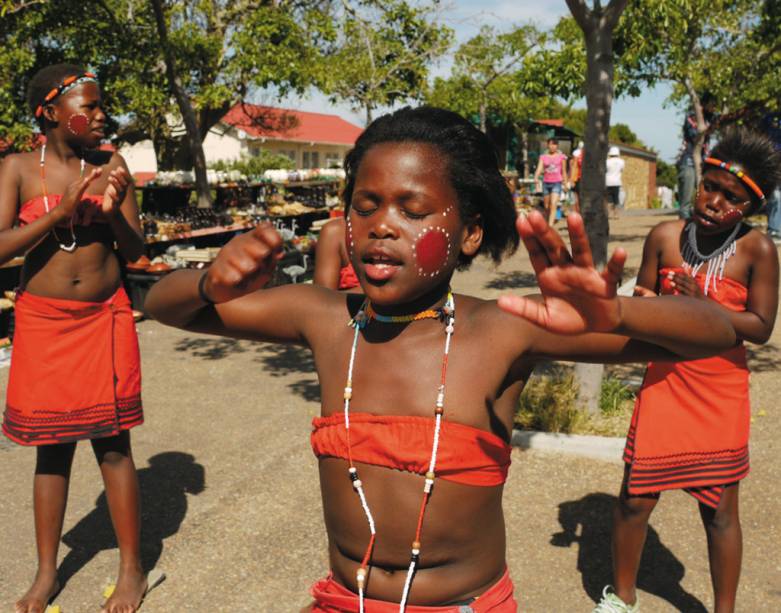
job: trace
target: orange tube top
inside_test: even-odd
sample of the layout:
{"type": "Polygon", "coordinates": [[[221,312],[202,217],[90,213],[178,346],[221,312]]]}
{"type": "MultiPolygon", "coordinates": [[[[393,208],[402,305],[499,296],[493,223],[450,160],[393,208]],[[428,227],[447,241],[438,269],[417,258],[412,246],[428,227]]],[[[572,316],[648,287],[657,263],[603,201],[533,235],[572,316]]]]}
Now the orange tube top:
{"type": "MultiPolygon", "coordinates": [[[[73,218],[74,225],[88,225],[84,223],[86,210],[90,207],[94,208],[93,212],[92,222],[106,222],[100,210],[103,199],[103,194],[84,194],[75,214],[73,218]]],[[[20,208],[18,216],[19,224],[23,226],[32,222],[46,214],[43,195],[39,195],[23,203],[20,208]]],[[[47,197],[50,211],[60,204],[62,197],[60,194],[51,194],[47,197]]]]}
{"type": "MultiPolygon", "coordinates": [[[[425,475],[428,470],[434,430],[434,418],[415,416],[381,416],[364,413],[350,413],[350,436],[354,461],[425,475]]],[[[473,486],[495,486],[505,483],[511,459],[511,447],[496,435],[474,427],[443,420],[437,457],[436,476],[445,480],[473,486]]],[[[328,457],[347,459],[347,445],[344,413],[340,412],[329,416],[314,418],[310,443],[317,458],[328,457]]]]}
{"type": "MultiPolygon", "coordinates": [[[[745,286],[738,282],[725,276],[722,280],[717,280],[716,289],[714,290],[712,283],[707,297],[715,301],[725,308],[739,312],[745,311],[748,298],[748,290],[745,286]]],[[[683,267],[665,267],[659,269],[658,276],[659,274],[660,294],[677,294],[677,291],[672,288],[670,279],[666,276],[670,272],[675,272],[688,274],[683,267]]],[[[694,278],[702,291],[703,289],[706,275],[701,272],[694,278]]]]}

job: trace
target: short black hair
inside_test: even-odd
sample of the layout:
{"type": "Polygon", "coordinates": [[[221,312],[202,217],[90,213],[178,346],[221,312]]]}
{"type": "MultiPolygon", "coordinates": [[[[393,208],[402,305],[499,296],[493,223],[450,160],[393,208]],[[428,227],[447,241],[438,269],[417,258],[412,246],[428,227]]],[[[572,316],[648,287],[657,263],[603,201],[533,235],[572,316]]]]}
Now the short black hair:
{"type": "MultiPolygon", "coordinates": [[[[27,102],[30,113],[34,116],[37,108],[42,103],[49,92],[59,86],[65,78],[84,74],[86,69],[78,65],[66,63],[60,63],[44,67],[36,72],[29,82],[27,88],[27,102]]],[[[36,119],[40,128],[44,130],[44,118],[41,116],[36,119]]]]}
{"type": "Polygon", "coordinates": [[[558,146],[558,139],[554,138],[555,137],[551,137],[547,139],[546,144],[550,144],[552,142],[557,144],[558,146]]]}
{"type": "MultiPolygon", "coordinates": [[[[764,194],[766,199],[770,198],[773,192],[781,183],[781,152],[776,150],[772,141],[765,135],[743,127],[731,127],[724,131],[718,143],[707,156],[740,166],[744,171],[760,188],[764,194]]],[[[761,204],[759,197],[749,188],[755,208],[761,204]]],[[[705,165],[704,170],[715,167],[709,165],[705,165]]]]}
{"type": "MultiPolygon", "coordinates": [[[[345,207],[349,210],[358,169],[365,155],[373,146],[385,143],[425,143],[437,147],[447,160],[451,184],[458,195],[460,216],[464,221],[478,218],[484,234],[478,254],[487,254],[498,264],[505,255],[513,253],[520,242],[515,226],[517,216],[512,195],[499,169],[497,154],[489,138],[463,117],[449,110],[428,106],[416,108],[406,107],[378,118],[367,127],[345,158],[346,181],[343,195],[345,207]]],[[[459,257],[458,269],[467,269],[474,256],[467,256],[462,253],[459,257]]]]}

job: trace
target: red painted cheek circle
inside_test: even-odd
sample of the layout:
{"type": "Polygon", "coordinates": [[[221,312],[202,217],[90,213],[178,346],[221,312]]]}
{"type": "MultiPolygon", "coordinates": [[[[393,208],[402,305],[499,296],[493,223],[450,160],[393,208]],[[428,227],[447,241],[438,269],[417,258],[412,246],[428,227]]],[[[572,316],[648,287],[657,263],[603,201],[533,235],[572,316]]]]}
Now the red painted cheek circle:
{"type": "Polygon", "coordinates": [[[743,218],[743,214],[740,210],[736,209],[732,209],[725,211],[721,218],[722,224],[733,224],[739,221],[743,218]]]}
{"type": "Polygon", "coordinates": [[[433,229],[424,233],[417,242],[415,251],[418,265],[420,269],[423,273],[431,274],[439,271],[446,264],[447,260],[449,243],[446,233],[440,229],[433,229]]]}
{"type": "Polygon", "coordinates": [[[89,125],[89,118],[84,114],[75,114],[70,116],[67,122],[67,127],[73,134],[78,135],[86,133],[89,125]]]}

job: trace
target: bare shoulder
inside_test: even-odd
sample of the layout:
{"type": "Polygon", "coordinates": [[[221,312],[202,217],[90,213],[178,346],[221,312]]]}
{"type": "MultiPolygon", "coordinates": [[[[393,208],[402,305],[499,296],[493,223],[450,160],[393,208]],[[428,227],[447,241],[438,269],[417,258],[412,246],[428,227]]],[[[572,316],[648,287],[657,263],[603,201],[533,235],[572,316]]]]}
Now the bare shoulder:
{"type": "Polygon", "coordinates": [[[499,308],[496,300],[487,300],[465,295],[456,295],[456,321],[460,323],[483,338],[485,343],[495,352],[507,352],[508,357],[514,358],[525,351],[524,343],[531,338],[533,325],[524,319],[510,314],[499,308]]]}
{"type": "Polygon", "coordinates": [[[3,172],[20,172],[28,167],[39,164],[40,157],[37,151],[14,153],[4,156],[0,162],[0,168],[2,168],[3,172]]]}
{"type": "Polygon", "coordinates": [[[345,223],[344,218],[334,218],[325,224],[320,231],[320,238],[327,240],[340,240],[343,238],[345,230],[345,223]]]}
{"type": "Polygon", "coordinates": [[[668,220],[658,224],[651,229],[646,240],[647,242],[668,240],[672,238],[677,240],[685,224],[685,220],[668,220]]]}
{"type": "Polygon", "coordinates": [[[741,241],[751,255],[753,259],[764,258],[771,258],[778,259],[778,249],[770,237],[754,228],[752,228],[743,236],[741,241]]]}

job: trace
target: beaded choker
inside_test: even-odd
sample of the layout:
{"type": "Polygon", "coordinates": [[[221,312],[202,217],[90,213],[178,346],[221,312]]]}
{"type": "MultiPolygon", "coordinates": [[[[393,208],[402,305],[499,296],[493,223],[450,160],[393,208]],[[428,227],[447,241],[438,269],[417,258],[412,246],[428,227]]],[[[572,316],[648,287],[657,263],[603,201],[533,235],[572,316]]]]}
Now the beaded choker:
{"type": "Polygon", "coordinates": [[[430,309],[414,315],[390,317],[377,315],[367,300],[350,323],[355,329],[344,392],[344,414],[347,444],[348,468],[348,475],[358,496],[369,526],[370,539],[356,576],[359,594],[359,612],[364,613],[365,590],[369,564],[376,538],[376,529],[374,519],[366,498],[363,484],[353,463],[350,436],[350,424],[349,413],[352,394],[352,379],[360,331],[373,319],[382,322],[398,323],[407,322],[428,318],[439,318],[446,322],[445,332],[446,336],[440,382],[437,391],[434,412],[435,416],[433,441],[430,457],[429,468],[425,475],[422,498],[414,540],[411,546],[411,557],[399,606],[399,613],[404,613],[412,582],[420,557],[422,528],[425,511],[434,485],[436,462],[444,410],[445,384],[448,358],[455,321],[455,306],[452,293],[448,291],[447,300],[441,309],[430,309]]]}
{"type": "MultiPolygon", "coordinates": [[[[46,213],[50,212],[45,176],[45,158],[46,144],[44,143],[41,149],[40,166],[40,172],[43,195],[43,202],[46,213]]],[[[69,227],[72,242],[68,245],[63,244],[57,233],[56,227],[52,228],[52,233],[58,242],[60,249],[69,252],[73,252],[76,248],[77,244],[74,229],[73,216],[71,216],[69,227]]],[[[82,158],[80,161],[80,177],[84,176],[86,161],[82,158]]]]}
{"type": "Polygon", "coordinates": [[[737,166],[712,157],[708,157],[703,161],[707,164],[718,167],[732,173],[754,192],[759,199],[761,204],[764,204],[766,198],[765,195],[761,189],[741,168],[737,166]]]}
{"type": "Polygon", "coordinates": [[[48,92],[43,101],[36,109],[34,114],[36,118],[40,117],[45,106],[49,104],[58,97],[66,93],[78,85],[87,82],[93,82],[97,83],[97,78],[95,74],[90,72],[86,72],[79,75],[73,75],[65,78],[59,85],[48,92]]]}
{"type": "Polygon", "coordinates": [[[442,307],[435,309],[428,309],[414,314],[404,315],[397,315],[387,316],[376,313],[369,301],[364,304],[361,309],[351,321],[351,325],[358,325],[364,327],[368,321],[373,319],[382,323],[407,323],[427,319],[443,319],[452,313],[453,296],[451,290],[448,290],[447,298],[445,303],[442,307]]]}

